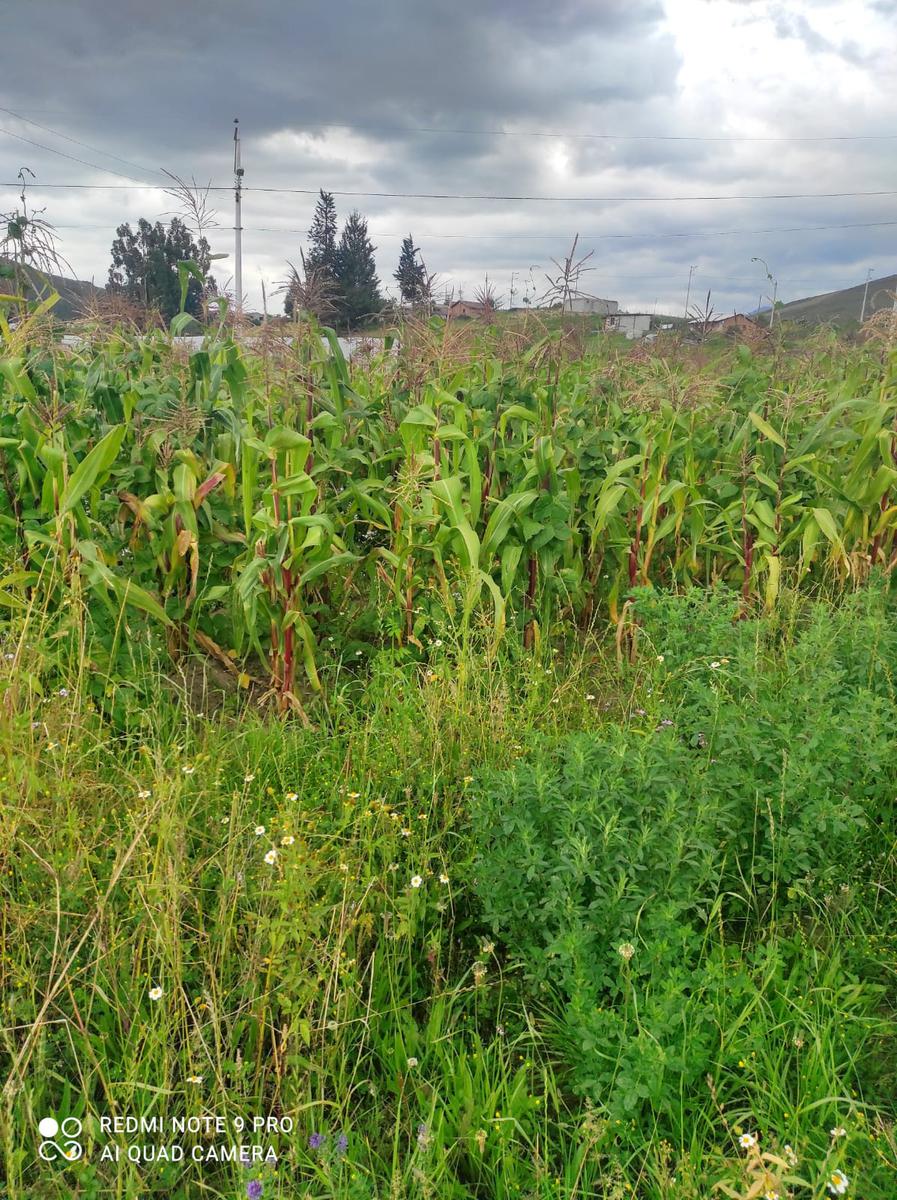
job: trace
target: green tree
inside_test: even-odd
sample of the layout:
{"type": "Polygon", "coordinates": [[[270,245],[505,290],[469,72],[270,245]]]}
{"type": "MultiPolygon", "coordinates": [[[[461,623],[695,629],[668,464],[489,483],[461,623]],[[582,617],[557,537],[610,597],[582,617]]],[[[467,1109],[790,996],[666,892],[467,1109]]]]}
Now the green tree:
{"type": "Polygon", "coordinates": [[[344,323],[350,327],[358,324],[380,311],[383,303],[374,255],[374,247],[369,239],[366,219],[355,210],[348,218],[342,232],[336,256],[336,281],[339,289],[337,302],[340,315],[344,323]]]}
{"type": "MultiPolygon", "coordinates": [[[[203,236],[195,243],[185,223],[175,216],[166,228],[161,222],[151,223],[143,218],[139,219],[135,232],[128,223],[120,225],[111,249],[112,259],[108,280],[110,290],[121,292],[139,303],[158,309],[165,319],[170,320],[180,309],[179,261],[194,260],[206,275],[210,265],[210,246],[203,236]]],[[[197,317],[202,313],[202,289],[198,281],[191,278],[186,297],[186,311],[197,317]]]]}
{"type": "Polygon", "coordinates": [[[427,284],[425,267],[419,256],[419,250],[414,245],[410,234],[403,239],[398,266],[394,276],[399,285],[402,300],[412,304],[421,303],[427,298],[427,284]]]}
{"type": "Polygon", "coordinates": [[[307,252],[300,251],[304,270],[301,276],[292,266],[285,297],[284,309],[287,316],[293,316],[298,307],[316,311],[314,305],[308,305],[306,293],[316,295],[320,292],[327,297],[331,306],[336,289],[337,251],[337,215],[333,195],[321,189],[308,235],[309,247],[307,252]]]}
{"type": "Polygon", "coordinates": [[[305,257],[307,269],[321,271],[324,275],[335,276],[337,257],[337,217],[334,196],[321,189],[308,236],[309,249],[305,257]]]}

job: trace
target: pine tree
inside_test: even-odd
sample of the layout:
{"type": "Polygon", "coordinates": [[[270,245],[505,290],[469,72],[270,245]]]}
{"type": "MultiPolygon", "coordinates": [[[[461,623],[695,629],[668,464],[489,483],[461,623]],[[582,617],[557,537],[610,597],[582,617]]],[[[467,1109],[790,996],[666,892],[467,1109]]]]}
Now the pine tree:
{"type": "Polygon", "coordinates": [[[332,194],[328,193],[321,189],[308,236],[309,242],[309,250],[305,257],[308,268],[332,277],[336,275],[337,237],[337,218],[335,202],[332,194]]]}
{"type": "Polygon", "coordinates": [[[423,262],[418,257],[418,249],[414,247],[413,238],[409,235],[403,239],[398,266],[394,276],[399,285],[402,300],[408,303],[414,304],[423,302],[426,297],[426,274],[423,262]]]}
{"type": "Polygon", "coordinates": [[[338,287],[337,303],[342,320],[348,326],[356,325],[379,312],[383,302],[380,294],[373,246],[369,239],[366,220],[355,210],[349,217],[343,229],[336,255],[336,280],[338,287]]]}

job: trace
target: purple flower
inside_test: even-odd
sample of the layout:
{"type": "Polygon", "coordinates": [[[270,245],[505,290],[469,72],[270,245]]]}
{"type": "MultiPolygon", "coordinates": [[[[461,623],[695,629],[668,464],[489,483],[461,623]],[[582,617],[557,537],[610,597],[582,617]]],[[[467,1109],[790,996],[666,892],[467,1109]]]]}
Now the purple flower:
{"type": "Polygon", "coordinates": [[[263,1183],[259,1180],[255,1179],[248,1182],[246,1188],[246,1193],[248,1200],[260,1200],[263,1193],[263,1183]]]}
{"type": "Polygon", "coordinates": [[[313,1132],[309,1137],[308,1143],[310,1148],[314,1150],[320,1149],[323,1145],[325,1141],[325,1135],[320,1133],[313,1132]]]}
{"type": "Polygon", "coordinates": [[[336,1145],[336,1151],[338,1155],[342,1155],[346,1153],[348,1146],[348,1136],[342,1133],[337,1140],[336,1145]]]}

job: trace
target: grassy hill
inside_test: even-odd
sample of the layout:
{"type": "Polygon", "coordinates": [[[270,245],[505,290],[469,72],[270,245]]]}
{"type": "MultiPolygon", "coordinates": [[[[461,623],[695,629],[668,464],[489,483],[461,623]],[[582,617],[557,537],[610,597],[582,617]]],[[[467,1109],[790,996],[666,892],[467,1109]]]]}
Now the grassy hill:
{"type": "MultiPolygon", "coordinates": [[[[777,318],[814,325],[832,322],[840,326],[859,323],[862,306],[865,283],[861,283],[854,287],[810,297],[788,303],[777,309],[777,318]]],[[[892,306],[894,293],[897,289],[897,275],[890,275],[869,281],[865,314],[867,318],[873,313],[892,306]]]]}
{"type": "MultiPolygon", "coordinates": [[[[102,294],[104,290],[89,282],[51,274],[44,275],[30,267],[25,269],[32,283],[27,292],[29,299],[47,295],[47,280],[54,290],[58,292],[60,298],[53,310],[54,315],[58,320],[67,321],[83,316],[90,303],[102,294]]],[[[0,293],[13,295],[16,291],[15,280],[0,276],[0,293]]],[[[7,260],[0,260],[1,265],[10,265],[7,260]]]]}

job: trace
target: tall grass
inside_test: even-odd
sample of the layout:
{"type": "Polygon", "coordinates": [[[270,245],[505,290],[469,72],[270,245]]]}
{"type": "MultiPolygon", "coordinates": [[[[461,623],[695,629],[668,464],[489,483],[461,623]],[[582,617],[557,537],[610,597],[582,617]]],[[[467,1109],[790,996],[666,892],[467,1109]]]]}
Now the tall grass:
{"type": "Polygon", "coordinates": [[[0,582],[0,996],[0,1168],[9,1200],[160,1197],[541,1198],[820,1197],[843,1170],[851,1195],[890,1200],[897,1171],[893,1127],[897,878],[892,600],[892,365],[870,349],[816,357],[828,374],[819,382],[797,361],[729,357],[709,365],[569,355],[559,335],[501,357],[414,356],[414,345],[355,373],[308,342],[256,361],[221,332],[199,356],[180,362],[162,338],[108,340],[71,362],[29,356],[27,338],[2,361],[6,574],[0,582]],[[67,1163],[39,1159],[39,1120],[82,1120],[84,1157],[67,1163]],[[278,1161],[191,1161],[192,1146],[270,1145],[278,1161]],[[170,1136],[171,1119],[218,1116],[226,1125],[216,1136],[170,1136]],[[128,1145],[185,1144],[187,1161],[131,1161],[128,1145]],[[109,1132],[104,1120],[159,1117],[168,1135],[109,1132]]]}

